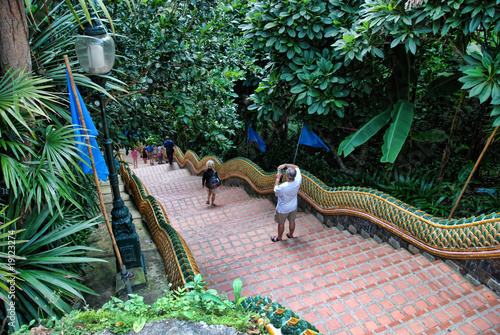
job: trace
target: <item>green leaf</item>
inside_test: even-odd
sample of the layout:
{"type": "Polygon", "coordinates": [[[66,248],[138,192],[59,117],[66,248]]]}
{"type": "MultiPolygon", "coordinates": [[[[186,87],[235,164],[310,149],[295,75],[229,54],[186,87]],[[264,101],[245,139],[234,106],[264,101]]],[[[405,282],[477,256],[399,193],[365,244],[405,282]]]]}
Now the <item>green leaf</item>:
{"type": "Polygon", "coordinates": [[[497,117],[493,122],[493,127],[499,127],[500,125],[500,117],[497,117]]]}
{"type": "Polygon", "coordinates": [[[478,97],[480,101],[480,103],[484,103],[487,99],[488,100],[491,94],[492,88],[493,85],[490,83],[487,84],[479,94],[478,97]]]}
{"type": "Polygon", "coordinates": [[[426,93],[426,97],[431,98],[437,98],[445,96],[449,96],[461,89],[461,83],[457,80],[461,77],[461,73],[456,73],[451,75],[439,77],[430,83],[427,88],[426,93]]]}
{"type": "Polygon", "coordinates": [[[408,49],[409,49],[412,54],[416,54],[416,44],[413,38],[409,38],[406,42],[406,45],[408,49]]]}
{"type": "Polygon", "coordinates": [[[235,296],[235,300],[237,300],[240,298],[241,294],[242,286],[242,282],[240,278],[238,278],[233,281],[233,287],[235,296]]]}
{"type": "Polygon", "coordinates": [[[480,95],[483,90],[488,84],[488,82],[487,81],[483,81],[483,82],[473,87],[469,92],[469,97],[472,97],[480,95]]]}
{"type": "Polygon", "coordinates": [[[490,116],[494,117],[492,116],[496,116],[500,115],[500,106],[496,105],[497,106],[494,106],[490,115],[490,116]]]}
{"type": "Polygon", "coordinates": [[[395,105],[391,116],[393,121],[384,136],[384,143],[382,147],[382,151],[383,155],[380,162],[387,163],[394,163],[405,142],[410,130],[413,119],[413,105],[411,102],[400,100],[395,105]]]}
{"type": "Polygon", "coordinates": [[[201,296],[203,300],[209,300],[217,303],[221,305],[225,305],[225,304],[219,297],[212,294],[208,294],[202,293],[201,296]]]}
{"type": "Polygon", "coordinates": [[[365,143],[366,142],[381,129],[385,126],[390,119],[391,114],[391,110],[387,110],[371,119],[371,120],[361,127],[358,131],[351,135],[346,138],[339,146],[338,151],[338,156],[344,154],[344,157],[348,155],[357,147],[365,143]]]}
{"type": "Polygon", "coordinates": [[[306,90],[306,88],[303,84],[299,84],[299,85],[292,87],[293,88],[289,91],[294,94],[298,94],[306,90]]]}
{"type": "Polygon", "coordinates": [[[371,51],[372,51],[372,54],[378,57],[383,59],[384,58],[384,54],[383,51],[378,48],[374,47],[373,47],[371,51]]]}
{"type": "Polygon", "coordinates": [[[144,327],[147,321],[147,318],[144,316],[140,316],[139,319],[134,321],[133,325],[133,329],[135,333],[139,333],[144,327]]]}
{"type": "Polygon", "coordinates": [[[491,97],[492,99],[491,104],[494,105],[500,105],[500,86],[498,83],[494,83],[492,88],[491,97]]]}
{"type": "Polygon", "coordinates": [[[412,137],[413,140],[423,142],[441,142],[449,138],[448,137],[448,136],[443,129],[433,129],[431,130],[426,132],[422,132],[414,135],[412,137]]]}
{"type": "Polygon", "coordinates": [[[406,36],[407,35],[402,35],[398,37],[391,42],[391,48],[393,48],[397,46],[406,36]]]}

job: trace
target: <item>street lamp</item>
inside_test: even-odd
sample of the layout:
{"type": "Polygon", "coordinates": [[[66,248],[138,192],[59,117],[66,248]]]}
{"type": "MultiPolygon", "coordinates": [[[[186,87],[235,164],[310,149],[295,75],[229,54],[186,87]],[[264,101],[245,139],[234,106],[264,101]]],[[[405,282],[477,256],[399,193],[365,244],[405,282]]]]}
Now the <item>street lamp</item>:
{"type": "MultiPolygon", "coordinates": [[[[125,268],[142,268],[145,274],[146,272],[144,257],[141,251],[139,238],[136,232],[129,209],[125,205],[123,200],[120,195],[118,178],[114,160],[112,140],[110,139],[105,108],[105,94],[100,91],[97,93],[101,110],[106,158],[109,171],[109,179],[112,191],[113,201],[113,207],[111,211],[112,220],[111,224],[114,237],[119,250],[119,255],[117,255],[117,267],[123,276],[129,277],[130,273],[125,268]],[[121,259],[124,264],[119,264],[121,259]]],[[[85,72],[90,75],[91,80],[105,89],[107,78],[98,75],[108,75],[113,66],[115,58],[115,47],[113,39],[108,35],[105,29],[95,15],[91,9],[91,22],[84,25],[83,29],[79,28],[79,34],[75,42],[75,48],[78,60],[85,72]]]]}

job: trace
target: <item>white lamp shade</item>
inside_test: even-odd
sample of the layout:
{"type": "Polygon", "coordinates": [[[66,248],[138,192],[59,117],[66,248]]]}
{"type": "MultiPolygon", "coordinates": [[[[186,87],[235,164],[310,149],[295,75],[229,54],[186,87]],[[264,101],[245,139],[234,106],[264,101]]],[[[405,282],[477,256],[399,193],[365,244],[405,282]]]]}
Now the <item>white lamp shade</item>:
{"type": "Polygon", "coordinates": [[[94,36],[82,35],[78,35],[75,42],[75,48],[77,57],[80,64],[86,73],[96,75],[109,73],[114,64],[115,58],[115,47],[113,39],[107,34],[94,36]]]}

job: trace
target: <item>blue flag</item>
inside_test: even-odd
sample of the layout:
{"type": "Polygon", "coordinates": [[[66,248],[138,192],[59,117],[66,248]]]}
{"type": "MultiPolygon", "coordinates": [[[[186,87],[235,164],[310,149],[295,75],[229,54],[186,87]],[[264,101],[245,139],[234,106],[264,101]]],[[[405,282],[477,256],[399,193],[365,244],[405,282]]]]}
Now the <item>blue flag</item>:
{"type": "Polygon", "coordinates": [[[79,92],[75,84],[76,93],[73,92],[70,84],[68,72],[66,70],[70,105],[73,127],[74,127],[75,139],[78,142],[76,147],[80,150],[79,155],[85,163],[79,160],[79,165],[85,174],[93,174],[90,158],[88,154],[88,148],[86,144],[82,123],[80,119],[75,97],[75,94],[79,101],[88,135],[93,136],[89,138],[92,149],[92,153],[97,174],[99,179],[106,182],[109,174],[107,166],[100,150],[99,149],[95,138],[98,134],[97,130],[79,92]]]}
{"type": "Polygon", "coordinates": [[[304,125],[300,136],[299,144],[307,145],[308,146],[320,148],[323,147],[327,149],[327,151],[331,151],[330,150],[326,144],[312,131],[308,131],[308,127],[304,125]]]}
{"type": "Polygon", "coordinates": [[[248,133],[247,142],[256,142],[261,151],[261,152],[265,152],[266,148],[266,144],[265,143],[257,133],[249,126],[248,129],[248,133]]]}

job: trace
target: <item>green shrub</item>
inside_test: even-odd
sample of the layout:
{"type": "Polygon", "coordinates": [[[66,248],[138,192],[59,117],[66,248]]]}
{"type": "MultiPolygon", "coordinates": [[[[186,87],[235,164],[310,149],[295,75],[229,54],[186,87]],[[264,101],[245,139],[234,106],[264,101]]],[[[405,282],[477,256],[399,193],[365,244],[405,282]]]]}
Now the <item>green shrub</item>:
{"type": "MultiPolygon", "coordinates": [[[[258,321],[262,316],[250,311],[245,311],[238,307],[242,299],[229,300],[225,297],[218,294],[216,290],[206,288],[207,284],[199,274],[183,288],[172,291],[168,291],[151,306],[145,303],[142,297],[135,294],[129,294],[130,299],[126,302],[114,297],[99,309],[82,311],[78,310],[73,311],[59,320],[52,318],[39,322],[46,328],[52,329],[53,333],[69,335],[80,335],[100,332],[105,329],[109,329],[113,333],[122,334],[133,330],[137,332],[141,330],[147,322],[169,319],[175,319],[198,322],[202,321],[209,325],[224,325],[232,327],[241,332],[247,332],[251,331],[255,334],[267,334],[267,330],[258,321]]],[[[31,327],[38,326],[34,319],[29,325],[25,325],[16,334],[20,335],[29,334],[31,327]]],[[[235,297],[240,297],[241,288],[236,279],[235,284],[235,297]]]]}

